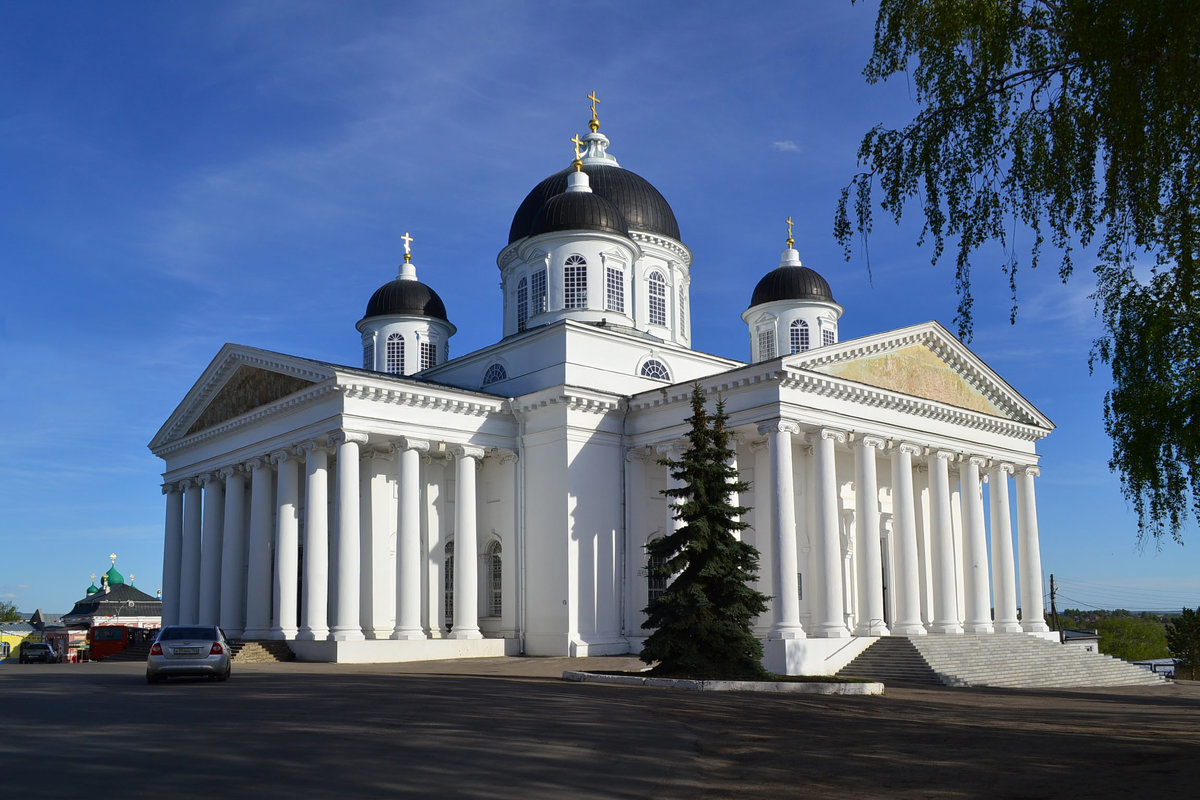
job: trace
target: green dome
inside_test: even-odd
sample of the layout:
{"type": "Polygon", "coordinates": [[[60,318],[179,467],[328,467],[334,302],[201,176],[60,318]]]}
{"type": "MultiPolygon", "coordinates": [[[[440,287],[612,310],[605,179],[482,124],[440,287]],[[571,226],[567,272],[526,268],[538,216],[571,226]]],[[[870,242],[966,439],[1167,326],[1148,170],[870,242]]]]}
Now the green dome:
{"type": "Polygon", "coordinates": [[[123,576],[116,570],[114,565],[104,574],[109,586],[122,585],[125,583],[123,576]]]}
{"type": "Polygon", "coordinates": [[[95,586],[94,581],[86,591],[86,595],[89,596],[93,595],[98,592],[99,592],[99,588],[95,586]]]}

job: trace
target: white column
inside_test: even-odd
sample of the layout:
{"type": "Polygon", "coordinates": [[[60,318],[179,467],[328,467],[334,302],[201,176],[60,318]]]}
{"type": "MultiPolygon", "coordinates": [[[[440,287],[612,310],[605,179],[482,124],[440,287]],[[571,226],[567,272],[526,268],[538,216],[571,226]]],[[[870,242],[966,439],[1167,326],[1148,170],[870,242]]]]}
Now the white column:
{"type": "Polygon", "coordinates": [[[864,435],[854,445],[855,469],[857,575],[859,615],[854,635],[859,636],[884,636],[889,634],[884,618],[883,580],[876,453],[884,447],[884,440],[864,435]]]}
{"type": "Polygon", "coordinates": [[[475,639],[482,638],[478,625],[478,560],[476,506],[476,462],[485,455],[481,448],[462,445],[452,447],[451,451],[455,457],[456,471],[454,572],[454,604],[453,627],[449,639],[475,639]]]}
{"type": "Polygon", "coordinates": [[[1049,630],[1044,620],[1044,611],[1042,587],[1042,575],[1034,480],[1041,472],[1035,465],[1018,468],[1016,490],[1017,496],[1021,591],[1021,627],[1026,632],[1045,632],[1049,630]]]}
{"type": "Polygon", "coordinates": [[[891,633],[902,635],[924,635],[926,631],[921,621],[920,590],[915,500],[912,470],[912,456],[921,453],[918,446],[902,442],[892,453],[893,506],[895,527],[893,541],[895,549],[895,589],[896,605],[891,633]]]}
{"type": "Polygon", "coordinates": [[[980,468],[986,464],[986,459],[971,456],[961,468],[964,557],[965,631],[971,633],[992,633],[988,558],[980,468]]]}
{"type": "Polygon", "coordinates": [[[421,624],[421,579],[422,559],[420,541],[420,469],[421,455],[429,450],[429,442],[405,438],[397,445],[398,473],[397,540],[396,545],[396,616],[395,627],[390,638],[398,640],[426,639],[421,624]]]}
{"type": "Polygon", "coordinates": [[[520,467],[519,458],[516,452],[501,450],[497,456],[500,463],[503,477],[499,495],[504,503],[512,503],[512,513],[505,516],[513,521],[511,528],[501,532],[502,551],[501,556],[501,622],[500,635],[505,638],[517,638],[519,634],[517,619],[518,596],[517,587],[517,555],[516,538],[517,472],[520,467]]]}
{"type": "Polygon", "coordinates": [[[179,483],[164,483],[161,490],[166,497],[166,508],[162,586],[162,621],[164,625],[174,625],[179,623],[180,593],[180,583],[183,548],[183,495],[179,483]]]}
{"type": "Polygon", "coordinates": [[[244,518],[246,474],[238,468],[231,467],[221,470],[221,476],[225,481],[224,530],[222,540],[220,583],[220,610],[219,623],[228,638],[240,638],[244,632],[246,563],[245,556],[245,527],[244,518]]]}
{"type": "Polygon", "coordinates": [[[273,523],[274,511],[273,472],[269,460],[263,456],[249,460],[246,465],[251,474],[251,506],[246,591],[246,626],[243,636],[247,639],[261,639],[269,636],[271,624],[271,583],[273,542],[274,534],[273,523]]]}
{"type": "Polygon", "coordinates": [[[955,560],[949,487],[949,462],[955,454],[945,451],[936,451],[929,461],[931,520],[931,539],[934,598],[933,617],[930,627],[930,633],[960,634],[964,631],[958,620],[955,560]]]}
{"type": "Polygon", "coordinates": [[[817,591],[813,636],[828,638],[840,638],[849,636],[844,617],[842,580],[843,570],[840,539],[835,452],[835,443],[845,443],[846,436],[842,432],[822,429],[809,437],[814,447],[815,561],[816,574],[811,582],[817,591]]]}
{"type": "Polygon", "coordinates": [[[201,576],[198,615],[198,623],[202,625],[218,625],[220,616],[220,590],[224,503],[224,487],[219,475],[208,473],[200,476],[200,481],[203,488],[203,512],[202,535],[201,576]]]}
{"type": "Polygon", "coordinates": [[[199,609],[199,594],[201,567],[202,497],[202,488],[197,480],[184,480],[180,484],[185,496],[179,593],[179,615],[178,620],[180,624],[197,624],[199,609]]]}
{"type": "Polygon", "coordinates": [[[774,572],[773,598],[774,612],[774,623],[769,635],[770,639],[798,639],[806,636],[800,621],[799,606],[798,565],[796,541],[795,502],[792,462],[792,435],[800,433],[798,426],[793,422],[779,420],[758,427],[758,433],[767,435],[769,444],[769,477],[766,483],[766,491],[772,492],[772,512],[771,519],[774,572]]]}
{"type": "Polygon", "coordinates": [[[1003,633],[1021,632],[1017,608],[1016,574],[1013,551],[1008,477],[1014,470],[1013,465],[1005,463],[994,463],[990,471],[990,483],[991,540],[995,620],[994,627],[996,632],[1003,633]]]}
{"type": "Polygon", "coordinates": [[[359,594],[361,521],[360,512],[360,446],[369,440],[365,433],[342,431],[330,437],[330,444],[337,447],[336,485],[337,489],[337,526],[334,533],[336,559],[335,616],[330,638],[340,641],[359,641],[365,639],[360,621],[360,598],[359,594]]]}
{"type": "MultiPolygon", "coordinates": [[[[754,458],[753,504],[752,509],[753,521],[753,543],[759,553],[759,574],[756,588],[769,597],[774,597],[775,563],[772,526],[774,500],[770,490],[770,448],[768,439],[751,442],[750,448],[754,458]]],[[[755,635],[762,639],[768,636],[773,624],[774,612],[770,610],[755,620],[755,635]]],[[[770,600],[769,605],[774,609],[774,601],[770,600]]]]}
{"type": "Polygon", "coordinates": [[[295,639],[297,632],[299,545],[299,461],[285,450],[272,452],[271,459],[277,468],[275,571],[273,587],[273,621],[270,639],[295,639]]]}
{"type": "Polygon", "coordinates": [[[301,624],[296,636],[298,640],[322,641],[328,638],[329,533],[328,516],[328,453],[313,440],[296,449],[305,456],[305,499],[303,575],[301,624]]]}

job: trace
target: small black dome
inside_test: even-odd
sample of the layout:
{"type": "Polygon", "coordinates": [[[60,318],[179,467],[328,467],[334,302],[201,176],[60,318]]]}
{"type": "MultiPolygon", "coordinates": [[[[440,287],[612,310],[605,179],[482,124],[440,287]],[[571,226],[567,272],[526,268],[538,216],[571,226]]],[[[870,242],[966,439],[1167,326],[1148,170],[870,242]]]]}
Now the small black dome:
{"type": "Polygon", "coordinates": [[[750,307],[779,300],[809,300],[835,303],[829,283],[814,270],[801,266],[780,266],[763,277],[755,287],[752,296],[750,307]]]}
{"type": "Polygon", "coordinates": [[[596,230],[628,236],[627,224],[621,212],[610,202],[594,192],[575,191],[558,194],[545,201],[531,223],[529,235],[537,235],[556,231],[579,230],[596,230]]]}
{"type": "Polygon", "coordinates": [[[436,292],[426,285],[416,280],[404,280],[397,278],[381,286],[372,296],[368,302],[364,319],[373,317],[389,315],[412,315],[432,317],[448,321],[446,310],[443,302],[436,292]]]}
{"type": "MultiPolygon", "coordinates": [[[[593,164],[585,167],[592,192],[613,204],[623,217],[628,229],[661,235],[680,241],[679,228],[674,213],[662,195],[647,181],[635,173],[617,166],[602,164],[593,164]]],[[[530,235],[534,221],[546,201],[564,192],[567,187],[567,179],[574,167],[569,167],[550,176],[537,185],[526,197],[515,214],[510,229],[509,244],[530,235]]]]}

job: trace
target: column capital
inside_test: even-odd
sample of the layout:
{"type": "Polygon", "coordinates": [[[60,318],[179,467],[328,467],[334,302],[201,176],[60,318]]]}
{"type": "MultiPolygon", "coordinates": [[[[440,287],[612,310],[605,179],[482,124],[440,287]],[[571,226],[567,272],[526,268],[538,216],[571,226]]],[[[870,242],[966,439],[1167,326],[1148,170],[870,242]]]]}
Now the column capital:
{"type": "Polygon", "coordinates": [[[680,442],[676,441],[674,442],[667,442],[654,445],[654,451],[656,455],[662,458],[677,459],[681,456],[684,450],[684,445],[680,442]]]}
{"type": "Polygon", "coordinates": [[[986,470],[990,460],[985,457],[972,455],[967,457],[964,459],[965,463],[975,466],[981,470],[986,470]]]}
{"type": "Polygon", "coordinates": [[[469,458],[480,460],[486,455],[485,450],[481,447],[465,444],[453,444],[448,447],[448,450],[456,459],[469,458]]]}
{"type": "Polygon", "coordinates": [[[277,465],[281,464],[286,461],[294,455],[289,449],[279,449],[271,452],[269,458],[272,464],[277,465]]]}
{"type": "Polygon", "coordinates": [[[953,463],[957,461],[959,457],[959,454],[953,451],[945,450],[936,450],[930,453],[931,458],[939,460],[943,460],[949,463],[953,463]]]}
{"type": "Polygon", "coordinates": [[[625,452],[625,462],[644,461],[648,456],[647,449],[643,446],[628,447],[625,452]]]}
{"type": "Polygon", "coordinates": [[[162,494],[166,495],[174,492],[178,492],[181,490],[179,482],[164,482],[161,486],[162,494]]]}
{"type": "Polygon", "coordinates": [[[329,446],[334,447],[338,446],[344,443],[354,443],[361,446],[367,443],[369,439],[368,435],[362,432],[342,430],[338,430],[333,433],[328,435],[327,439],[329,446]]]}
{"type": "Polygon", "coordinates": [[[253,471],[269,464],[269,456],[257,456],[245,461],[242,467],[248,471],[253,471]]]}
{"type": "Polygon", "coordinates": [[[854,443],[855,446],[863,448],[873,448],[877,450],[882,451],[886,448],[887,444],[886,440],[881,437],[869,435],[859,435],[854,443]]]}
{"type": "Polygon", "coordinates": [[[223,480],[227,481],[235,475],[241,473],[240,465],[230,465],[219,470],[218,474],[223,480]]]}
{"type": "Polygon", "coordinates": [[[759,435],[766,435],[772,433],[787,433],[795,435],[800,433],[800,428],[798,424],[790,420],[780,418],[760,424],[757,428],[759,435]]]}
{"type": "Polygon", "coordinates": [[[191,478],[183,479],[177,482],[180,491],[186,492],[188,490],[199,485],[195,477],[191,478]]]}
{"type": "Polygon", "coordinates": [[[518,461],[518,454],[514,451],[501,448],[489,448],[487,451],[487,456],[494,457],[502,464],[514,463],[518,461]]]}
{"type": "Polygon", "coordinates": [[[1021,475],[1028,475],[1035,478],[1040,476],[1040,468],[1036,465],[1025,465],[1016,468],[1016,474],[1021,475]]]}
{"type": "Polygon", "coordinates": [[[847,433],[834,429],[822,428],[811,432],[806,435],[805,440],[811,444],[815,444],[822,440],[832,440],[835,444],[847,442],[847,433]]]}
{"type": "Polygon", "coordinates": [[[990,471],[994,473],[999,473],[1001,472],[1010,475],[1015,472],[1015,466],[1011,463],[995,461],[991,461],[990,466],[990,471]]]}
{"type": "Polygon", "coordinates": [[[301,443],[292,447],[294,454],[305,459],[311,452],[324,452],[326,448],[324,447],[319,439],[313,439],[301,443]]]}
{"type": "Polygon", "coordinates": [[[924,448],[916,444],[908,442],[897,442],[891,449],[895,452],[902,453],[906,453],[911,456],[918,456],[922,454],[924,448]]]}
{"type": "Polygon", "coordinates": [[[750,442],[750,449],[752,453],[758,453],[767,450],[769,446],[769,441],[766,439],[757,439],[750,442]]]}
{"type": "Polygon", "coordinates": [[[220,479],[216,473],[208,472],[210,473],[203,473],[197,476],[197,481],[201,487],[207,487],[208,484],[217,482],[220,479]]]}
{"type": "Polygon", "coordinates": [[[431,447],[431,443],[427,440],[419,439],[408,437],[402,437],[394,441],[394,446],[404,450],[412,450],[421,453],[426,453],[430,451],[431,447]]]}

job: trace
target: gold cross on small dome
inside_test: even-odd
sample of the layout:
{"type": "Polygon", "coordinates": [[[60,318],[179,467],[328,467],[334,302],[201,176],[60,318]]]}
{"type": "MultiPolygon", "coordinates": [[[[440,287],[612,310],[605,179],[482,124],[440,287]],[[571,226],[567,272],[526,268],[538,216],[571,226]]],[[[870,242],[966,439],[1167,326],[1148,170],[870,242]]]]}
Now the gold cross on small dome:
{"type": "Polygon", "coordinates": [[[786,241],[787,245],[789,249],[793,249],[794,243],[792,228],[793,228],[793,221],[789,214],[789,216],[786,221],[788,228],[788,237],[786,241]]]}
{"type": "Polygon", "coordinates": [[[411,261],[411,244],[413,239],[407,231],[401,238],[404,243],[405,254],[404,258],[406,264],[411,261]]]}
{"type": "Polygon", "coordinates": [[[599,127],[599,122],[596,109],[596,104],[600,102],[594,90],[587,96],[591,103],[591,108],[592,118],[589,123],[589,127],[592,132],[596,132],[599,127]]]}
{"type": "Polygon", "coordinates": [[[584,143],[577,134],[572,136],[571,141],[574,145],[574,156],[575,154],[574,166],[578,172],[581,168],[581,154],[580,149],[584,143]]]}

